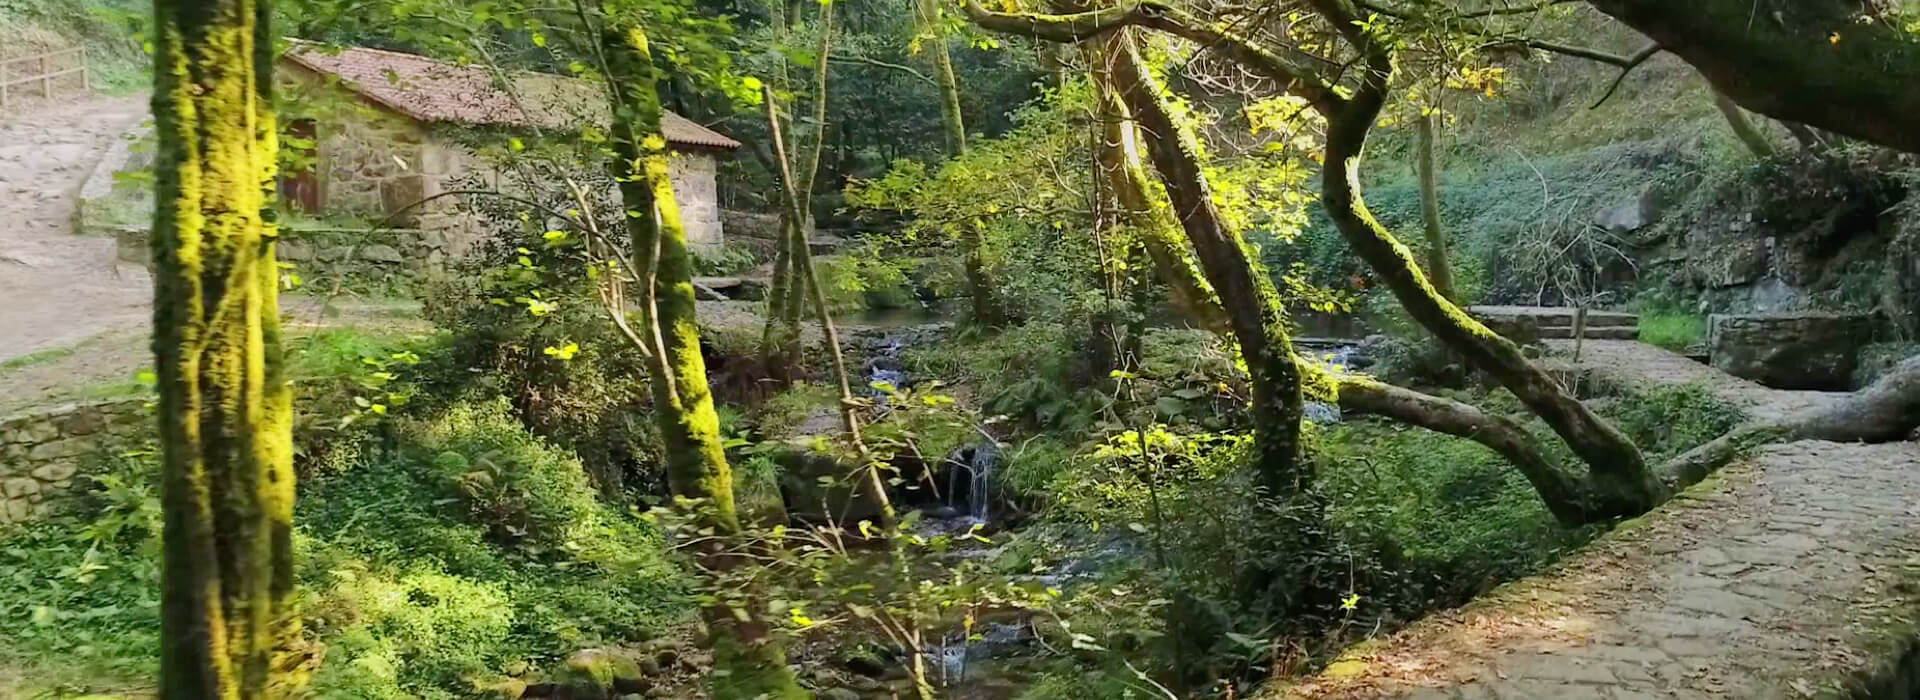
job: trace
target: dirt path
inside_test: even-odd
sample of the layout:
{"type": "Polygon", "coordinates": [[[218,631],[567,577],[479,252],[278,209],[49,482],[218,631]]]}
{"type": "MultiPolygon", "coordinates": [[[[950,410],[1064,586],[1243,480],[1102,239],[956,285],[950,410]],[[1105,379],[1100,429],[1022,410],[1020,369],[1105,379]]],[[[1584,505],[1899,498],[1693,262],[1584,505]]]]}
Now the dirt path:
{"type": "Polygon", "coordinates": [[[141,97],[96,98],[0,117],[0,362],[39,351],[66,346],[97,335],[134,328],[147,320],[151,285],[144,270],[134,266],[116,266],[112,239],[75,236],[70,228],[74,200],[89,171],[114,138],[146,117],[147,105],[141,97]]]}
{"type": "MultiPolygon", "coordinates": [[[[1544,574],[1504,586],[1463,608],[1429,616],[1390,637],[1354,647],[1319,676],[1266,698],[1760,698],[1848,697],[1847,684],[1893,667],[1910,644],[1920,603],[1920,479],[1920,445],[1905,443],[1870,445],[1807,441],[1773,446],[1724,470],[1646,516],[1628,521],[1544,574]]],[[[1727,376],[1663,350],[1627,341],[1588,341],[1586,362],[1628,382],[1699,382],[1760,417],[1775,417],[1829,400],[1837,395],[1773,390],[1727,376]]]]}

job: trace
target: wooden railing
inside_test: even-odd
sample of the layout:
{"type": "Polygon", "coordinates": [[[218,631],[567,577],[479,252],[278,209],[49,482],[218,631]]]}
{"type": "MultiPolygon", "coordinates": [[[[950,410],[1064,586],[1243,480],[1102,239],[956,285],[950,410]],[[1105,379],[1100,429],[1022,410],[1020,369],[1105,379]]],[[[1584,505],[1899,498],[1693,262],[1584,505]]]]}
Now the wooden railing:
{"type": "Polygon", "coordinates": [[[45,99],[52,99],[55,94],[55,80],[74,75],[80,76],[80,87],[83,92],[90,87],[89,65],[85,47],[76,47],[37,54],[12,58],[0,59],[0,111],[8,107],[10,99],[17,97],[24,89],[45,99]],[[32,73],[25,72],[28,64],[32,65],[32,73]],[[36,84],[37,88],[23,87],[36,84]],[[63,62],[69,67],[60,67],[63,62]]]}

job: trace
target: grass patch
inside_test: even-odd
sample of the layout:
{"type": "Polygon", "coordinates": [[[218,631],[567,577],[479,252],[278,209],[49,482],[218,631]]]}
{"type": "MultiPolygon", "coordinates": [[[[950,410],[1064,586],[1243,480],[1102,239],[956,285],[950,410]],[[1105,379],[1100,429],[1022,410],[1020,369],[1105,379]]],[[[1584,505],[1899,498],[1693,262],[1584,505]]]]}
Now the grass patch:
{"type": "Polygon", "coordinates": [[[38,351],[25,355],[9,359],[0,363],[0,372],[10,371],[61,359],[75,354],[76,349],[72,347],[61,347],[38,351]]]}
{"type": "Polygon", "coordinates": [[[1641,313],[1638,318],[1639,341],[1678,352],[1684,352],[1705,343],[1707,334],[1707,319],[1703,315],[1680,312],[1641,313]]]}

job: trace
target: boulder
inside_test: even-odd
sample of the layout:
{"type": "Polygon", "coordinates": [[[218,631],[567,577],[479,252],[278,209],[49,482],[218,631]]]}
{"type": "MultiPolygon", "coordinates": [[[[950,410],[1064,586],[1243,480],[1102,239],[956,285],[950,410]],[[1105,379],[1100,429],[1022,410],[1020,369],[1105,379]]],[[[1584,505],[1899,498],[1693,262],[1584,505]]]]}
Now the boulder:
{"type": "Polygon", "coordinates": [[[1778,389],[1842,391],[1850,389],[1854,372],[1859,363],[1860,348],[1872,341],[1872,318],[1866,315],[1819,312],[1792,312],[1766,314],[1710,315],[1708,344],[1711,365],[1722,371],[1778,389]]]}
{"type": "Polygon", "coordinates": [[[733,300],[756,301],[765,299],[768,287],[768,280],[756,278],[728,277],[696,277],[694,283],[697,299],[705,301],[733,300]]]}
{"type": "Polygon", "coordinates": [[[643,675],[637,663],[624,655],[601,649],[585,649],[576,652],[567,658],[559,674],[558,685],[566,691],[566,697],[581,699],[596,698],[608,698],[621,693],[644,692],[653,686],[643,675]]]}
{"type": "Polygon", "coordinates": [[[1599,211],[1594,218],[1594,223],[1616,235],[1628,233],[1639,230],[1653,223],[1658,217],[1658,202],[1654,192],[1649,188],[1641,191],[1623,201],[1618,202],[1599,211]]]}

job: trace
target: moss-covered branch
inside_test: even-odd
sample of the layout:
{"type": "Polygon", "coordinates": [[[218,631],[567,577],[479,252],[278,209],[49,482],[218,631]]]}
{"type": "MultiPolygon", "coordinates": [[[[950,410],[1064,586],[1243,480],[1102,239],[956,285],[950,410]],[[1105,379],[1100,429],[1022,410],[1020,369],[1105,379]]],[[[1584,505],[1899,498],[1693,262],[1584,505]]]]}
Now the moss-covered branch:
{"type": "Polygon", "coordinates": [[[963,7],[971,21],[987,30],[1060,42],[1079,42],[1126,26],[1141,26],[1180,36],[1202,45],[1224,51],[1237,61],[1280,83],[1289,92],[1320,106],[1330,106],[1339,100],[1329,81],[1307,61],[1290,55],[1287,50],[1267,46],[1235,29],[1234,24],[1201,19],[1172,6],[1150,1],[1125,4],[1068,14],[1006,13],[987,10],[975,0],[965,0],[963,7]]]}
{"type": "Polygon", "coordinates": [[[1159,81],[1150,74],[1131,42],[1119,40],[1106,51],[1112,89],[1123,101],[1146,135],[1149,152],[1165,185],[1174,213],[1195,252],[1201,270],[1223,303],[1227,319],[1249,373],[1258,470],[1268,491],[1277,495],[1292,494],[1311,479],[1298,455],[1302,403],[1301,376],[1293,358],[1289,320],[1271,280],[1239,232],[1221,218],[1212,197],[1192,133],[1172,116],[1159,81]]]}

